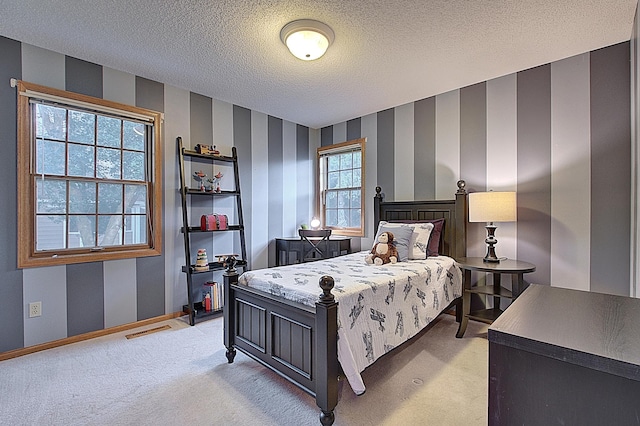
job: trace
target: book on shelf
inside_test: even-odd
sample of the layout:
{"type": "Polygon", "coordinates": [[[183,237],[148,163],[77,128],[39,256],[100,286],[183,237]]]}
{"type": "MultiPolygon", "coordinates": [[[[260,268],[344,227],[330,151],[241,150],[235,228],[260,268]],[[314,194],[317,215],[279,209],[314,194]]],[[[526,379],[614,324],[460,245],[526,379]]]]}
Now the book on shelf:
{"type": "Polygon", "coordinates": [[[209,288],[208,293],[210,294],[211,300],[212,309],[217,310],[221,309],[224,305],[223,296],[223,290],[222,283],[214,281],[208,281],[204,284],[209,288]]]}

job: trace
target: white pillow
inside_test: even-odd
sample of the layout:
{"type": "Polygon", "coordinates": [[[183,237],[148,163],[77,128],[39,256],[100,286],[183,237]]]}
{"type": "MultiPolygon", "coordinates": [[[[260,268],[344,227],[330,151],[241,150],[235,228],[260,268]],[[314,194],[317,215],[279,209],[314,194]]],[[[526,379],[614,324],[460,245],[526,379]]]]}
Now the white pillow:
{"type": "Polygon", "coordinates": [[[427,258],[427,247],[430,235],[434,227],[433,223],[427,222],[419,222],[405,223],[380,221],[379,228],[383,226],[388,227],[402,227],[409,226],[413,230],[411,238],[408,258],[411,260],[419,260],[427,258]]]}

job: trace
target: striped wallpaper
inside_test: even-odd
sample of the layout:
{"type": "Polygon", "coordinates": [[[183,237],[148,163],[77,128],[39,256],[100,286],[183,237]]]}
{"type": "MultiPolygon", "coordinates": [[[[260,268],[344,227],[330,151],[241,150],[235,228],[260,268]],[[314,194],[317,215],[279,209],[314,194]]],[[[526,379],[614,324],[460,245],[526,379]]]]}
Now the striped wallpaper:
{"type": "MultiPolygon", "coordinates": [[[[538,270],[526,277],[530,282],[616,294],[629,294],[631,185],[631,167],[629,42],[613,46],[480,83],[361,118],[361,136],[368,138],[366,180],[369,191],[379,184],[388,199],[451,198],[459,178],[466,180],[468,191],[501,190],[518,191],[518,222],[497,224],[498,255],[525,260],[536,264],[538,270]]],[[[468,256],[483,256],[485,231],[481,224],[469,224],[468,256]]],[[[321,129],[323,144],[346,140],[345,127],[344,123],[321,129]]]]}
{"type": "MultiPolygon", "coordinates": [[[[273,262],[272,241],[275,236],[294,235],[298,224],[308,221],[312,214],[313,161],[321,132],[312,129],[181,89],[12,40],[0,36],[0,76],[7,82],[14,78],[152,109],[164,112],[163,255],[154,257],[18,270],[15,257],[16,229],[15,177],[16,91],[8,85],[0,85],[0,122],[5,130],[0,136],[6,154],[1,159],[2,186],[12,195],[0,206],[5,223],[1,230],[0,255],[0,352],[25,347],[179,311],[186,302],[186,279],[180,268],[184,264],[183,239],[179,230],[182,224],[178,187],[179,183],[176,137],[181,136],[187,145],[192,147],[197,143],[216,144],[223,154],[230,154],[232,145],[238,149],[243,208],[250,264],[254,267],[265,267],[273,262]],[[42,301],[43,316],[36,318],[27,318],[28,302],[42,301]]],[[[228,233],[205,239],[195,237],[195,244],[213,253],[239,252],[239,237],[228,233]]],[[[233,201],[216,199],[215,204],[197,206],[191,213],[191,220],[199,220],[199,215],[213,211],[227,214],[237,221],[233,201]]],[[[232,170],[223,168],[223,189],[233,182],[232,170]]]]}
{"type": "MultiPolygon", "coordinates": [[[[498,255],[535,262],[538,271],[527,276],[530,282],[617,294],[629,294],[631,178],[629,43],[623,43],[319,129],[312,129],[255,111],[16,41],[0,37],[0,82],[14,78],[164,111],[164,251],[163,256],[43,268],[16,270],[15,89],[0,83],[0,139],[6,154],[0,158],[0,181],[8,195],[0,206],[4,224],[0,231],[0,352],[28,346],[178,311],[186,301],[186,280],[180,268],[184,261],[175,138],[180,135],[190,147],[197,143],[216,144],[224,154],[233,145],[238,149],[242,198],[250,265],[254,269],[275,264],[274,237],[295,235],[297,227],[313,215],[315,148],[366,136],[366,237],[352,241],[352,249],[368,248],[373,241],[372,204],[375,186],[379,184],[388,200],[452,199],[458,179],[466,179],[468,190],[516,190],[518,194],[518,223],[498,224],[498,255]],[[42,300],[43,317],[26,318],[27,304],[42,300]]],[[[226,235],[197,242],[213,253],[238,249],[237,237],[226,235]]],[[[484,255],[485,230],[481,224],[469,224],[469,255],[484,255]]],[[[192,219],[211,209],[233,215],[233,207],[227,200],[199,207],[192,212],[192,219]]]]}

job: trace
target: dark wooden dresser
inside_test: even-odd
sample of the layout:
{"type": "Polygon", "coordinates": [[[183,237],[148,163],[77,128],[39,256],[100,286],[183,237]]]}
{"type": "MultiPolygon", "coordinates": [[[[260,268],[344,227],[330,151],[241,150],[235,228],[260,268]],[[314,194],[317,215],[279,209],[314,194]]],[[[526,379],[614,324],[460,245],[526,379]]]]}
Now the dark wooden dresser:
{"type": "Polygon", "coordinates": [[[276,266],[280,266],[292,264],[319,260],[347,254],[351,252],[351,238],[340,236],[332,236],[326,239],[316,238],[276,238],[276,266]]]}
{"type": "Polygon", "coordinates": [[[489,351],[489,425],[640,425],[640,299],[602,294],[537,285],[530,285],[488,329],[489,351]]]}

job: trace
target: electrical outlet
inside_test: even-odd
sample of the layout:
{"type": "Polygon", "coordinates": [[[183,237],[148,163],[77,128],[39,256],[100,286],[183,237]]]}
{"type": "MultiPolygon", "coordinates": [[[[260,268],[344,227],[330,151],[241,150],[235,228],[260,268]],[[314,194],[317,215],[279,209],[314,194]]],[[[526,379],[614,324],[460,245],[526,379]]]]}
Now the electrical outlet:
{"type": "Polygon", "coordinates": [[[42,314],[42,303],[40,302],[32,302],[34,303],[29,303],[29,316],[30,318],[35,317],[40,317],[42,314]]]}

